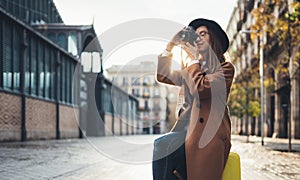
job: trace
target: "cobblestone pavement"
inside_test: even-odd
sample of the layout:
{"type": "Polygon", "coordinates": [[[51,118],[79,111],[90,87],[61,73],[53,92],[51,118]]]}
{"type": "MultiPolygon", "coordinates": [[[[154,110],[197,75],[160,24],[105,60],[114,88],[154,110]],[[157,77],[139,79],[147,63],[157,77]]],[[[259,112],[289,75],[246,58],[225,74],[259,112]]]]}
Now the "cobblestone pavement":
{"type": "MultiPolygon", "coordinates": [[[[0,179],[90,179],[113,180],[141,180],[152,179],[151,165],[152,147],[152,142],[159,135],[138,135],[140,136],[105,137],[82,139],[60,140],[35,141],[3,143],[0,143],[0,179]]],[[[265,138],[265,145],[261,146],[260,138],[251,136],[246,144],[246,136],[238,136],[232,135],[232,147],[231,151],[238,152],[241,158],[242,179],[248,180],[285,179],[300,179],[300,141],[293,141],[293,149],[299,151],[290,153],[284,152],[287,147],[287,140],[265,138]]]]}
{"type": "Polygon", "coordinates": [[[264,180],[268,179],[272,180],[289,179],[296,179],[300,180],[300,141],[294,139],[292,149],[294,152],[290,153],[286,152],[288,148],[288,139],[280,139],[264,138],[264,146],[261,145],[261,137],[249,137],[249,142],[247,143],[247,136],[232,136],[232,146],[231,150],[239,153],[241,159],[242,179],[247,179],[264,180]]]}

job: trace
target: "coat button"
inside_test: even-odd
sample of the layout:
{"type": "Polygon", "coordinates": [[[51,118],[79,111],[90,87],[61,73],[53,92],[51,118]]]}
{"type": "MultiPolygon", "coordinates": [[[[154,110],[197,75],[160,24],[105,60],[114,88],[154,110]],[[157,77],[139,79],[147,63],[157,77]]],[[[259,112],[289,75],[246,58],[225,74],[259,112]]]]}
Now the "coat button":
{"type": "Polygon", "coordinates": [[[182,106],[184,107],[182,108],[187,108],[188,107],[188,103],[186,102],[184,102],[182,106]]]}
{"type": "Polygon", "coordinates": [[[203,123],[204,122],[204,118],[201,117],[199,120],[200,123],[203,123]]]}

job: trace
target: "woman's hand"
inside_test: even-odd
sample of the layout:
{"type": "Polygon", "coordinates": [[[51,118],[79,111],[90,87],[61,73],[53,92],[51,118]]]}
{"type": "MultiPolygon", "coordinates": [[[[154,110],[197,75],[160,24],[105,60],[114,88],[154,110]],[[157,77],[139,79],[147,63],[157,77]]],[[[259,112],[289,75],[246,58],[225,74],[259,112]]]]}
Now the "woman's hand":
{"type": "Polygon", "coordinates": [[[196,60],[194,59],[201,60],[202,60],[202,55],[201,55],[197,45],[194,41],[194,45],[192,45],[188,42],[185,43],[183,43],[182,46],[183,48],[186,52],[188,56],[191,60],[196,60]]]}
{"type": "Polygon", "coordinates": [[[186,28],[184,27],[183,29],[177,32],[172,38],[168,44],[166,50],[170,52],[172,51],[173,47],[178,45],[181,44],[182,44],[182,42],[179,38],[179,35],[178,34],[184,29],[186,28]]]}

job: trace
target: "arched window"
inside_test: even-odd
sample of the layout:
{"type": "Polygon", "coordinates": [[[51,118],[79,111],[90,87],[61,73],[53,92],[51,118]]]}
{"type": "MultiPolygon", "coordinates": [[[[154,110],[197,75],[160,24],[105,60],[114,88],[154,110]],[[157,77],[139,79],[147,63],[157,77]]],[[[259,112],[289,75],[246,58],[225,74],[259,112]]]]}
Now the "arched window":
{"type": "Polygon", "coordinates": [[[3,43],[4,47],[3,56],[4,57],[3,62],[3,87],[6,88],[11,89],[12,87],[12,68],[13,66],[12,61],[13,63],[12,56],[13,49],[12,44],[12,39],[13,35],[12,32],[12,28],[11,24],[7,23],[4,20],[4,30],[3,35],[4,33],[3,39],[3,43]]]}
{"type": "Polygon", "coordinates": [[[52,32],[49,32],[47,35],[48,38],[55,43],[56,43],[56,34],[52,32]]]}
{"type": "Polygon", "coordinates": [[[20,89],[20,55],[20,49],[21,33],[19,29],[14,28],[13,37],[13,51],[12,49],[13,55],[13,87],[14,91],[19,91],[20,89]]]}
{"type": "Polygon", "coordinates": [[[58,42],[57,43],[62,47],[67,50],[67,38],[65,34],[63,33],[59,33],[58,36],[58,42]]]}
{"type": "Polygon", "coordinates": [[[38,94],[37,93],[37,71],[37,57],[37,43],[36,39],[32,38],[30,44],[31,51],[30,54],[30,59],[31,57],[30,64],[30,93],[34,95],[38,94]]]}
{"type": "Polygon", "coordinates": [[[77,37],[75,33],[70,33],[68,37],[68,52],[69,52],[73,55],[75,56],[78,55],[77,46],[77,37]]]}

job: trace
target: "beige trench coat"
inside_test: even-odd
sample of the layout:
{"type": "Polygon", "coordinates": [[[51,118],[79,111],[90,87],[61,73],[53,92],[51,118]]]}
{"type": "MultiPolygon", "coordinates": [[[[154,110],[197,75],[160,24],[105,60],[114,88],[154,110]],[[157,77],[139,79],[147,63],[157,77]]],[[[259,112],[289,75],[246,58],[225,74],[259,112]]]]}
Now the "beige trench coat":
{"type": "Polygon", "coordinates": [[[183,95],[183,102],[179,102],[184,110],[180,115],[172,131],[176,131],[187,130],[186,143],[185,141],[187,172],[188,180],[220,180],[226,163],[231,146],[231,122],[226,104],[230,90],[234,75],[234,66],[229,62],[222,63],[216,72],[212,74],[208,74],[203,70],[201,70],[200,64],[194,64],[185,69],[171,71],[172,59],[168,57],[159,56],[156,77],[157,81],[164,83],[181,87],[180,95],[183,95]]]}

